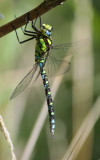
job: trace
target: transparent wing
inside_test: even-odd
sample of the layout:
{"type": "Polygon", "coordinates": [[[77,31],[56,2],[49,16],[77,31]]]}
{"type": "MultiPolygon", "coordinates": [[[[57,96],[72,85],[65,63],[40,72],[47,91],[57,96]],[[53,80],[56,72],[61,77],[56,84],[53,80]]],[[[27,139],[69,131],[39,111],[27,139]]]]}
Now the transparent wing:
{"type": "Polygon", "coordinates": [[[67,57],[72,54],[73,54],[74,47],[76,46],[76,43],[75,43],[69,42],[71,43],[64,43],[56,45],[51,47],[51,49],[49,53],[49,56],[47,60],[46,66],[47,74],[50,76],[60,75],[61,74],[66,73],[70,70],[71,66],[71,62],[66,58],[66,59],[65,61],[65,57],[67,57]],[[61,70],[59,73],[58,71],[61,65],[62,64],[63,64],[64,70],[61,70]]]}
{"type": "Polygon", "coordinates": [[[10,100],[14,98],[20,94],[20,93],[24,91],[24,90],[30,83],[38,67],[38,66],[37,62],[32,68],[20,82],[14,90],[10,98],[10,100]]]}
{"type": "Polygon", "coordinates": [[[69,52],[69,50],[73,49],[71,50],[75,50],[77,48],[83,47],[83,46],[88,44],[89,40],[88,38],[85,38],[78,41],[74,42],[69,42],[55,45],[51,47],[50,54],[54,55],[58,55],[56,56],[61,55],[62,57],[65,56],[65,52],[66,54],[66,56],[75,53],[73,52],[69,52]]]}
{"type": "Polygon", "coordinates": [[[67,56],[71,55],[75,53],[75,49],[76,49],[83,46],[84,40],[80,40],[80,41],[73,42],[69,42],[55,45],[51,47],[50,54],[48,54],[54,58],[54,59],[59,60],[63,60],[64,57],[67,56]]]}
{"type": "Polygon", "coordinates": [[[70,42],[59,44],[52,46],[50,52],[49,51],[49,56],[47,60],[46,67],[47,72],[49,76],[61,75],[62,74],[66,73],[70,70],[71,66],[71,61],[69,57],[71,55],[72,55],[76,53],[76,49],[84,46],[83,45],[83,44],[87,44],[87,39],[83,39],[75,42],[70,42]],[[64,70],[61,70],[59,73],[58,71],[61,65],[62,64],[63,64],[64,70]]]}
{"type": "Polygon", "coordinates": [[[67,43],[63,43],[52,46],[51,49],[54,49],[52,50],[57,49],[55,50],[59,49],[62,49],[67,48],[72,46],[76,46],[75,45],[76,42],[65,42],[67,43]]]}

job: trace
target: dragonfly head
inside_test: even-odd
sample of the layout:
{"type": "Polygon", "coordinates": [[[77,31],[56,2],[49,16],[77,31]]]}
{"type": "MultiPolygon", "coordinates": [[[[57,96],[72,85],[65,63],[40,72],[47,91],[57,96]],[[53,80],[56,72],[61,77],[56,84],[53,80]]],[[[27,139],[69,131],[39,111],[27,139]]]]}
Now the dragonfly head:
{"type": "Polygon", "coordinates": [[[49,37],[51,36],[52,28],[53,30],[52,26],[51,26],[47,24],[43,24],[41,28],[41,30],[42,34],[48,37],[49,37]]]}

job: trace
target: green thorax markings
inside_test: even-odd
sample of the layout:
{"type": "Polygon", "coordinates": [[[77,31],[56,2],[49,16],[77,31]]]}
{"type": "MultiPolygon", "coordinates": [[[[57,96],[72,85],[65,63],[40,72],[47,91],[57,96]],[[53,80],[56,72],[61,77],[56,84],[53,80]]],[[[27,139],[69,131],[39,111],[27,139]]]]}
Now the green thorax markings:
{"type": "Polygon", "coordinates": [[[44,24],[43,24],[41,29],[40,32],[40,33],[37,38],[37,41],[35,49],[35,57],[36,57],[35,61],[37,62],[40,58],[44,56],[46,52],[47,53],[50,49],[50,48],[52,45],[52,40],[51,35],[52,27],[50,25],[44,24]]]}
{"type": "Polygon", "coordinates": [[[48,51],[49,51],[52,44],[52,40],[48,38],[45,37],[45,38],[42,36],[40,36],[37,41],[36,45],[35,54],[37,56],[41,56],[47,52],[48,51]]]}

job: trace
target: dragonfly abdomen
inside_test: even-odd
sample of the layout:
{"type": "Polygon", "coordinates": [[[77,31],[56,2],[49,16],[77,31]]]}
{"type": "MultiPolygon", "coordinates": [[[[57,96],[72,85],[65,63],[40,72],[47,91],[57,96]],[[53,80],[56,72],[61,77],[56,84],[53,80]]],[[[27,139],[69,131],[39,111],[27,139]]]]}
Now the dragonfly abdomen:
{"type": "Polygon", "coordinates": [[[52,134],[52,138],[54,136],[55,122],[55,117],[53,105],[53,101],[52,98],[49,84],[45,69],[45,67],[41,67],[45,64],[41,63],[39,64],[42,78],[45,90],[45,93],[47,101],[49,115],[50,129],[50,130],[52,134]]]}

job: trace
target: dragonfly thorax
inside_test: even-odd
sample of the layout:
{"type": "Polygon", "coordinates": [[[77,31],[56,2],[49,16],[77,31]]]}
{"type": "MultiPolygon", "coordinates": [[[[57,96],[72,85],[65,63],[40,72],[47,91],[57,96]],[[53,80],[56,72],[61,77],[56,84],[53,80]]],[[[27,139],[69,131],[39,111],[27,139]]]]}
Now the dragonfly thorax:
{"type": "Polygon", "coordinates": [[[50,49],[52,45],[52,41],[51,36],[48,36],[45,34],[50,34],[51,35],[50,32],[51,34],[52,27],[49,25],[44,25],[46,24],[42,25],[41,34],[39,35],[38,36],[36,45],[35,50],[35,61],[38,62],[40,62],[38,61],[42,58],[41,57],[43,58],[45,55],[50,49]]]}

